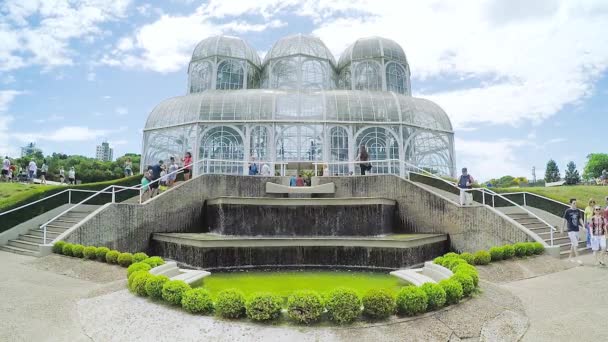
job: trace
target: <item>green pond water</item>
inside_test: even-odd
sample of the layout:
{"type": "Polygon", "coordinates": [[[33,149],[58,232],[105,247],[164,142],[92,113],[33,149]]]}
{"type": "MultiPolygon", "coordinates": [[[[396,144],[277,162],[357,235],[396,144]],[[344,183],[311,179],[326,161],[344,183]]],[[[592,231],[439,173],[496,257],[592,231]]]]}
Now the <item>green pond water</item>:
{"type": "Polygon", "coordinates": [[[269,292],[283,296],[287,296],[294,291],[305,289],[325,293],[337,287],[345,287],[354,289],[361,295],[371,288],[384,288],[395,292],[408,284],[386,273],[337,271],[241,271],[243,272],[215,273],[205,278],[201,286],[207,289],[214,295],[224,289],[233,288],[240,289],[246,296],[255,292],[269,292]]]}

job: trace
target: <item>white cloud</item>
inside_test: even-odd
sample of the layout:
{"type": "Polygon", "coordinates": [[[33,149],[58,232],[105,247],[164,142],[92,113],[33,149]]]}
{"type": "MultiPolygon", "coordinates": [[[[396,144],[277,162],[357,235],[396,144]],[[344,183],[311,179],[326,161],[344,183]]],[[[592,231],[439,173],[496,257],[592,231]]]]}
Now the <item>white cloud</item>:
{"type": "Polygon", "coordinates": [[[115,109],[115,113],[120,116],[123,116],[128,114],[128,109],[125,107],[118,107],[115,109]]]}
{"type": "Polygon", "coordinates": [[[25,92],[14,90],[0,90],[0,155],[4,156],[7,155],[12,156],[17,154],[17,150],[11,142],[9,135],[9,125],[14,119],[14,117],[10,115],[5,115],[4,112],[8,110],[9,106],[15,98],[19,95],[23,94],[25,92]]]}
{"type": "Polygon", "coordinates": [[[12,90],[0,90],[0,112],[3,112],[7,110],[9,105],[15,98],[17,96],[24,93],[22,91],[12,90]]]}
{"type": "Polygon", "coordinates": [[[457,159],[457,169],[458,173],[462,167],[466,167],[476,180],[482,181],[506,175],[529,177],[527,176],[532,172],[522,165],[522,161],[517,158],[516,150],[530,144],[526,141],[510,140],[506,139],[493,141],[465,140],[456,137],[455,144],[457,159]]]}
{"type": "Polygon", "coordinates": [[[10,134],[13,138],[23,142],[38,141],[68,142],[91,141],[102,137],[106,137],[112,134],[124,131],[128,128],[126,127],[121,127],[117,129],[94,129],[84,126],[65,126],[53,131],[52,131],[47,134],[31,133],[18,133],[10,134]]]}
{"type": "Polygon", "coordinates": [[[103,100],[108,100],[112,98],[112,97],[108,95],[105,95],[103,96],[102,97],[103,100]]]}

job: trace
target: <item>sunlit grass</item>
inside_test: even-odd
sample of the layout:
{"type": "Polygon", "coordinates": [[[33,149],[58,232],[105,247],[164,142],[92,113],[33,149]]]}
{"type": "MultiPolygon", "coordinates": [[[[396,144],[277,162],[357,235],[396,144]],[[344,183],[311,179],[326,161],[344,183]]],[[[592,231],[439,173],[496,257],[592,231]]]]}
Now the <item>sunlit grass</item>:
{"type": "Polygon", "coordinates": [[[590,198],[594,198],[597,204],[604,206],[606,205],[604,198],[608,195],[608,186],[589,186],[579,185],[575,186],[543,187],[502,188],[493,190],[500,192],[515,192],[526,191],[547,197],[567,204],[570,198],[577,198],[577,206],[582,209],[586,207],[590,198]]]}

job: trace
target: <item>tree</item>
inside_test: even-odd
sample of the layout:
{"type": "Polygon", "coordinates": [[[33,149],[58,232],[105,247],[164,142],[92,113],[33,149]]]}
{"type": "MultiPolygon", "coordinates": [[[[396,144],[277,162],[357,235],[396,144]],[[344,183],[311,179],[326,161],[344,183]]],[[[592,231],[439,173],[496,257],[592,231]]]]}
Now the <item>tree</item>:
{"type": "Polygon", "coordinates": [[[576,170],[576,166],[574,162],[570,161],[567,165],[567,170],[566,168],[565,176],[566,184],[570,185],[574,185],[580,182],[580,177],[578,171],[576,170]]]}
{"type": "Polygon", "coordinates": [[[587,163],[585,166],[583,173],[583,178],[587,179],[598,178],[601,174],[603,170],[608,170],[608,154],[600,153],[592,153],[587,156],[587,163]]]}
{"type": "Polygon", "coordinates": [[[545,175],[545,178],[544,178],[547,183],[559,181],[561,177],[560,174],[558,167],[555,161],[551,159],[547,163],[545,175]]]}

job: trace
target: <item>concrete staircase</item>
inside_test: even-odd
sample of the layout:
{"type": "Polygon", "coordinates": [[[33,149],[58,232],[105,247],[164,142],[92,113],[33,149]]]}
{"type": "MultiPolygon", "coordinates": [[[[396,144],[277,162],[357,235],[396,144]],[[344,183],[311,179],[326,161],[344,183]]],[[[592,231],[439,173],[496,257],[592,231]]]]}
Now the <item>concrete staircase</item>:
{"type": "MultiPolygon", "coordinates": [[[[26,255],[35,256],[40,256],[40,246],[44,244],[44,231],[40,227],[32,226],[26,234],[21,234],[15,239],[8,240],[8,245],[0,246],[0,250],[26,255]]],[[[101,206],[88,205],[87,206],[79,207],[62,215],[47,226],[47,243],[49,243],[61,234],[78,223],[101,206]]]]}

